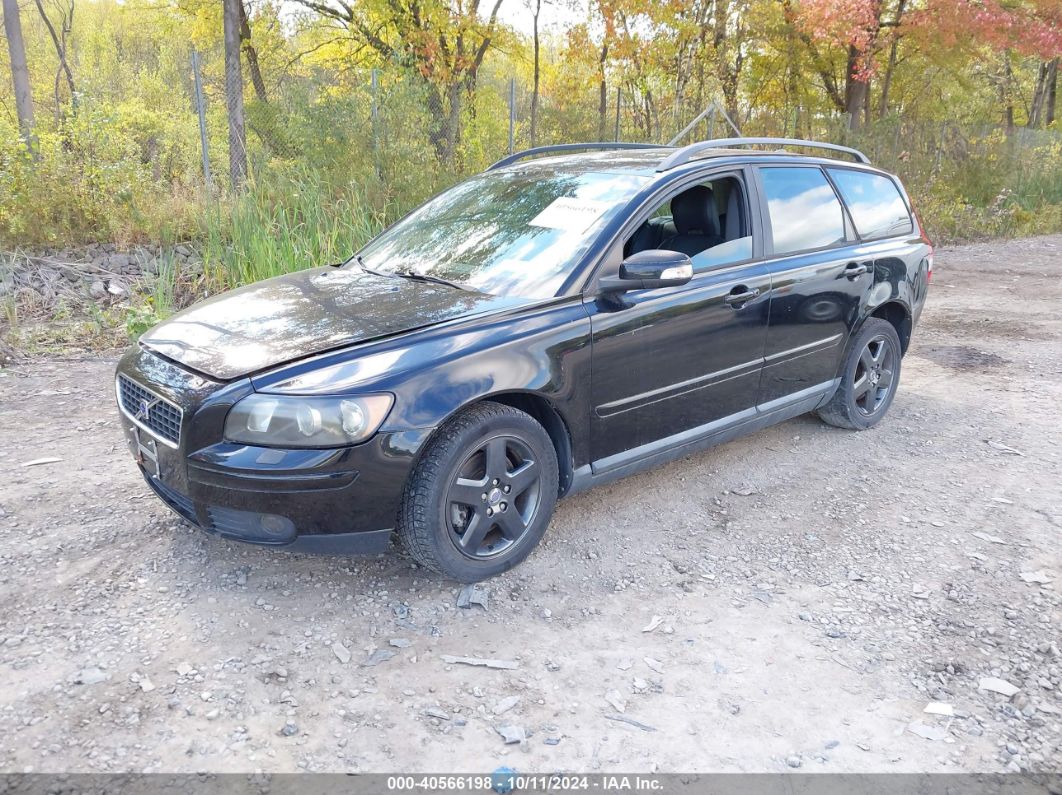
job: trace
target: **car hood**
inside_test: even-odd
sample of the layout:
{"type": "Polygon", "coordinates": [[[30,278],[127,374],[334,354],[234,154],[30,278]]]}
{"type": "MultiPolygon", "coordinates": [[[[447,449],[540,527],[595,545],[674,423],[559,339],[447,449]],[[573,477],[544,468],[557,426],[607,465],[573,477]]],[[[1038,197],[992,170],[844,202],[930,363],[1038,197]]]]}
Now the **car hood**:
{"type": "Polygon", "coordinates": [[[196,304],[150,330],[139,340],[145,347],[183,365],[219,380],[230,380],[317,353],[441,323],[461,317],[492,312],[527,303],[529,299],[490,295],[459,290],[449,286],[373,274],[354,266],[319,268],[293,273],[232,290],[196,304]]]}

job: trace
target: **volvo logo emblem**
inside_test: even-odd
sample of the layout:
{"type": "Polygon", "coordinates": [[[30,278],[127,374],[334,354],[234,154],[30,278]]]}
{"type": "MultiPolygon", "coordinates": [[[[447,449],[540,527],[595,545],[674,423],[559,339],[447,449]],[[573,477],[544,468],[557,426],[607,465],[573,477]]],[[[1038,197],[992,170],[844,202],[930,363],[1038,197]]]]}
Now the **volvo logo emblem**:
{"type": "Polygon", "coordinates": [[[141,421],[146,421],[149,417],[149,412],[154,406],[160,402],[158,398],[149,402],[147,399],[141,399],[134,417],[134,419],[141,421]]]}

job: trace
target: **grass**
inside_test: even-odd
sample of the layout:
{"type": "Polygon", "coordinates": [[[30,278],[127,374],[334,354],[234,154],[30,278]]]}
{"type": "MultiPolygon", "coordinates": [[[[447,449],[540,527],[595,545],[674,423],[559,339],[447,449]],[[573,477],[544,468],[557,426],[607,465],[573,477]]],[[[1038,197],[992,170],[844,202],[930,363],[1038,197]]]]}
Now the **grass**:
{"type": "MultiPolygon", "coordinates": [[[[48,307],[29,295],[5,294],[0,305],[0,339],[20,350],[38,352],[109,347],[125,343],[185,306],[204,296],[289,272],[345,259],[421,196],[385,196],[377,186],[303,167],[287,171],[265,170],[237,199],[201,197],[184,205],[177,225],[155,224],[156,239],[164,244],[184,237],[198,250],[203,262],[202,271],[191,272],[170,254],[161,258],[157,273],[130,285],[132,294],[126,304],[74,305],[67,298],[48,307]]],[[[969,149],[941,158],[912,147],[910,158],[891,161],[883,153],[880,164],[902,176],[932,239],[939,244],[991,238],[1025,236],[1062,231],[1062,139],[1054,135],[1038,146],[1016,146],[1005,137],[969,141],[969,149]]],[[[111,226],[142,229],[130,237],[143,239],[150,218],[111,220],[111,226]]],[[[159,207],[172,207],[161,195],[159,207]]],[[[35,199],[46,201],[44,192],[35,199]]]]}
{"type": "Polygon", "coordinates": [[[205,296],[300,269],[344,260],[386,225],[389,216],[352,184],[333,185],[317,172],[302,170],[253,183],[236,200],[209,200],[200,207],[197,238],[193,243],[202,258],[202,273],[182,269],[172,252],[161,256],[156,274],[146,274],[129,286],[132,293],[126,305],[104,306],[91,301],[78,308],[67,301],[47,306],[28,306],[11,296],[5,297],[0,325],[0,338],[17,349],[40,354],[75,348],[90,349],[119,345],[134,339],[180,309],[205,296]]]}
{"type": "Polygon", "coordinates": [[[320,174],[305,171],[268,185],[254,185],[230,205],[212,204],[204,213],[202,254],[207,288],[214,292],[276,276],[296,270],[344,260],[385,226],[387,213],[374,208],[354,185],[331,187],[320,174]]]}

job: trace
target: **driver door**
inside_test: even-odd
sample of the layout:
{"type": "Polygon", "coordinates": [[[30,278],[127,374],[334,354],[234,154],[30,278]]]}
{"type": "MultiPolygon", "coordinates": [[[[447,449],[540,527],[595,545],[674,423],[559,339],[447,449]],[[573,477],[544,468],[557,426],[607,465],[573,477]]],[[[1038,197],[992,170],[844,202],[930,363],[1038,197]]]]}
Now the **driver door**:
{"type": "MultiPolygon", "coordinates": [[[[712,256],[713,248],[692,258],[696,269],[692,280],[684,286],[630,291],[616,295],[594,295],[592,289],[585,300],[592,328],[591,441],[592,468],[595,474],[615,469],[638,459],[754,415],[766,339],[771,278],[759,255],[760,242],[752,223],[744,172],[727,172],[733,188],[740,191],[739,201],[728,201],[729,212],[742,212],[742,224],[726,223],[742,239],[724,242],[724,250],[744,259],[729,261],[727,255],[712,256]]],[[[608,253],[617,269],[624,246],[642,227],[637,223],[608,253]]],[[[650,208],[640,218],[660,217],[659,206],[650,208]]],[[[667,201],[691,186],[687,183],[667,197],[667,201]]]]}

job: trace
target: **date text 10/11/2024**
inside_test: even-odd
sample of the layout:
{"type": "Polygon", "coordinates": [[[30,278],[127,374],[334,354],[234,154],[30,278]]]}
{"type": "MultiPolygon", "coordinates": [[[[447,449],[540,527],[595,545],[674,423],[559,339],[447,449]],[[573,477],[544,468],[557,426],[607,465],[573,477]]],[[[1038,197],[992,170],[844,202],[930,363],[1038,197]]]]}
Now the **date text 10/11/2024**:
{"type": "Polygon", "coordinates": [[[569,790],[574,791],[638,791],[651,792],[663,790],[663,782],[653,776],[627,775],[550,775],[520,774],[513,770],[502,768],[489,775],[439,775],[417,776],[389,776],[385,785],[389,792],[409,791],[454,792],[494,791],[502,795],[515,791],[530,791],[553,792],[569,790]]]}

